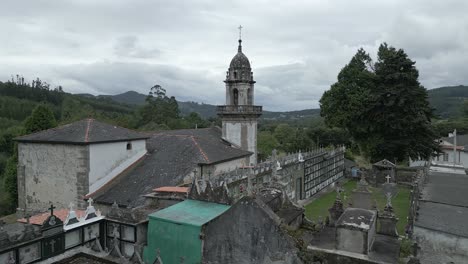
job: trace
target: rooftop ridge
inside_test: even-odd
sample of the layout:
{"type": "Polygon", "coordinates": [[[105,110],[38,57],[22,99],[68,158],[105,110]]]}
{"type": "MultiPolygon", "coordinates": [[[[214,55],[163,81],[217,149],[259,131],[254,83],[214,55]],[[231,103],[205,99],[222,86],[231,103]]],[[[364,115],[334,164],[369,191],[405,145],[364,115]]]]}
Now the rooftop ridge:
{"type": "Polygon", "coordinates": [[[89,142],[89,133],[92,120],[90,117],[87,121],[87,126],[85,134],[85,142],[89,142]]]}
{"type": "Polygon", "coordinates": [[[191,136],[191,138],[195,145],[199,150],[203,157],[204,157],[205,161],[209,163],[210,161],[206,154],[196,140],[194,136],[191,136]]]}

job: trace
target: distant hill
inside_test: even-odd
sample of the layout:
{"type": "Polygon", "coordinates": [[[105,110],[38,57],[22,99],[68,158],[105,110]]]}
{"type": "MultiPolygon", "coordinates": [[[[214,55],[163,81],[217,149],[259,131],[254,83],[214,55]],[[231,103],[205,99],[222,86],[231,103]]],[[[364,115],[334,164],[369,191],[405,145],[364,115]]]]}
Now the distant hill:
{"type": "Polygon", "coordinates": [[[141,94],[135,91],[127,91],[127,92],[115,95],[100,95],[97,97],[108,97],[117,102],[126,104],[131,105],[141,105],[145,103],[145,98],[146,100],[147,95],[141,94]]]}
{"type": "MultiPolygon", "coordinates": [[[[461,86],[454,86],[442,87],[428,90],[430,104],[435,110],[435,114],[442,118],[452,118],[460,115],[461,106],[464,100],[468,100],[468,86],[461,86]]],[[[320,112],[320,109],[307,109],[303,110],[282,112],[264,111],[261,119],[270,120],[289,120],[300,119],[319,116],[320,112]]],[[[216,117],[216,106],[214,105],[194,102],[178,102],[180,111],[183,115],[187,115],[192,112],[196,112],[204,118],[216,117]]],[[[95,97],[102,98],[107,98],[120,103],[132,106],[133,105],[141,105],[145,103],[146,95],[133,91],[129,91],[127,92],[115,95],[100,95],[95,97]]],[[[90,94],[78,94],[81,96],[89,98],[94,96],[90,94]]]]}
{"type": "MultiPolygon", "coordinates": [[[[319,115],[320,111],[319,109],[308,109],[304,110],[294,111],[280,112],[276,112],[264,111],[262,118],[268,120],[285,120],[298,119],[310,117],[314,117],[319,115]]],[[[180,102],[179,100],[178,104],[182,115],[187,115],[192,112],[196,112],[197,113],[204,118],[216,117],[216,106],[214,105],[194,102],[180,102]]],[[[139,93],[135,91],[130,91],[115,95],[100,95],[96,97],[101,98],[108,98],[114,101],[125,104],[130,105],[141,105],[145,103],[146,95],[139,93]]],[[[85,97],[94,97],[93,95],[89,94],[78,94],[85,97]]]]}
{"type": "Polygon", "coordinates": [[[461,113],[461,107],[464,101],[464,100],[468,100],[468,86],[459,85],[461,86],[454,86],[442,87],[428,90],[429,97],[429,101],[432,107],[435,108],[435,114],[442,118],[453,118],[459,116],[461,113]]]}

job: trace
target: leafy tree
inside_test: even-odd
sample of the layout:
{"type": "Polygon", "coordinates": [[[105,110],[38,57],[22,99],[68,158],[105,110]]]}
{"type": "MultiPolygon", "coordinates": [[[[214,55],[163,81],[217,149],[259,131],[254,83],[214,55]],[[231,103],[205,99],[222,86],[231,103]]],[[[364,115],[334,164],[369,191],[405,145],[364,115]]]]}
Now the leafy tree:
{"type": "Polygon", "coordinates": [[[279,143],[278,142],[271,132],[267,131],[262,131],[258,133],[257,137],[258,153],[259,159],[265,159],[270,156],[273,150],[273,149],[277,149],[279,147],[279,143]]]}
{"type": "Polygon", "coordinates": [[[174,119],[178,119],[180,113],[177,102],[174,96],[170,98],[166,96],[166,90],[159,85],[154,85],[156,86],[151,87],[149,94],[146,99],[146,104],[142,107],[140,111],[141,117],[141,125],[143,125],[150,122],[154,122],[158,124],[164,124],[168,125],[169,121],[174,119]]]}
{"type": "Polygon", "coordinates": [[[320,101],[321,116],[325,117],[325,123],[330,127],[338,127],[347,130],[355,141],[359,142],[367,139],[368,133],[369,123],[366,117],[367,107],[370,96],[371,87],[375,86],[375,76],[372,70],[372,62],[370,56],[361,48],[346,66],[342,69],[338,75],[338,82],[332,85],[330,89],[324,93],[320,101]]]}
{"type": "Polygon", "coordinates": [[[290,126],[286,124],[279,124],[275,129],[273,134],[275,138],[276,138],[279,144],[279,149],[284,151],[286,152],[292,152],[294,147],[293,144],[295,133],[295,129],[290,126]]]}
{"type": "Polygon", "coordinates": [[[373,161],[385,158],[393,160],[405,160],[409,157],[414,158],[427,158],[438,148],[434,140],[437,136],[434,132],[431,125],[432,110],[429,105],[427,91],[418,81],[419,74],[415,66],[415,62],[411,61],[403,50],[391,47],[384,43],[379,48],[377,61],[373,64],[368,54],[362,48],[341,71],[338,76],[338,82],[332,85],[330,90],[324,93],[320,101],[321,105],[321,113],[327,125],[345,128],[363,152],[373,161]]]}
{"type": "Polygon", "coordinates": [[[15,152],[7,161],[3,175],[3,179],[4,181],[3,183],[5,192],[8,194],[8,203],[10,206],[10,208],[8,208],[8,211],[11,212],[17,207],[17,196],[18,198],[17,189],[17,166],[18,160],[16,148],[15,147],[15,152]]]}
{"type": "Polygon", "coordinates": [[[464,117],[468,118],[468,99],[465,99],[463,104],[462,107],[462,112],[464,117]]]}
{"type": "Polygon", "coordinates": [[[52,111],[48,106],[44,104],[40,104],[35,108],[30,117],[27,118],[25,124],[25,132],[28,133],[32,133],[54,127],[57,125],[54,115],[52,111]]]}

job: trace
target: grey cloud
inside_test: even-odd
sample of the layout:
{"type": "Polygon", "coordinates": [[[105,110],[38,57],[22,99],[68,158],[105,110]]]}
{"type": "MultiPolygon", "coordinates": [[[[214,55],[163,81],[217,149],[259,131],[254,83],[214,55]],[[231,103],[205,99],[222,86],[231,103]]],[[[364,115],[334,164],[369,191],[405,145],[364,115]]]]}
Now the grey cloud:
{"type": "Polygon", "coordinates": [[[117,56],[127,57],[140,58],[153,58],[158,57],[161,53],[160,49],[154,48],[145,48],[140,46],[138,42],[138,38],[135,36],[125,36],[117,39],[114,47],[114,51],[117,56]]]}
{"type": "Polygon", "coordinates": [[[223,77],[230,60],[236,51],[237,25],[243,24],[244,51],[252,62],[256,85],[256,101],[270,110],[289,110],[316,107],[323,92],[334,82],[339,71],[350,59],[359,47],[364,47],[374,58],[379,44],[384,42],[407,51],[419,70],[421,83],[430,89],[444,85],[468,84],[465,62],[468,55],[468,18],[466,14],[468,1],[460,0],[434,1],[419,0],[409,1],[402,0],[380,1],[370,0],[302,1],[221,1],[213,0],[191,1],[123,1],[105,0],[57,1],[38,0],[29,2],[26,9],[21,1],[6,1],[0,10],[0,80],[7,80],[11,74],[20,73],[31,79],[37,76],[54,84],[62,84],[67,91],[113,94],[132,89],[144,93],[158,81],[181,100],[190,100],[216,104],[224,103],[223,77]]]}

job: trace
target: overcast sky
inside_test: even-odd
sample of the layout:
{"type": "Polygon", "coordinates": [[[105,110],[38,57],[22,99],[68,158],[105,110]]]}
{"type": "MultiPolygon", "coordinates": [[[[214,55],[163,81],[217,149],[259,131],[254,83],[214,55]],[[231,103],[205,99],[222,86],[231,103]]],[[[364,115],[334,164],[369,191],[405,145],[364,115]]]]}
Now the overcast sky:
{"type": "Polygon", "coordinates": [[[243,51],[251,61],[256,81],[256,104],[263,105],[265,109],[278,111],[317,108],[321,94],[335,82],[339,71],[361,46],[375,58],[377,47],[384,41],[398,48],[403,48],[415,62],[420,72],[420,81],[428,89],[449,85],[468,84],[468,0],[431,1],[427,0],[379,0],[267,1],[241,0],[231,1],[209,0],[202,1],[80,0],[58,0],[10,1],[0,0],[0,80],[5,81],[13,74],[21,74],[28,80],[38,77],[54,85],[62,85],[65,91],[73,93],[112,94],[133,90],[146,94],[152,85],[160,84],[179,100],[203,102],[213,104],[224,104],[225,92],[223,80],[230,61],[237,51],[238,25],[242,25],[243,51]]]}

